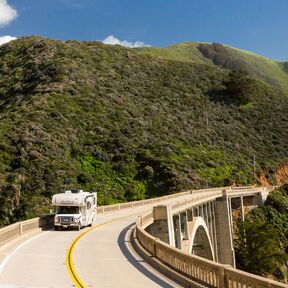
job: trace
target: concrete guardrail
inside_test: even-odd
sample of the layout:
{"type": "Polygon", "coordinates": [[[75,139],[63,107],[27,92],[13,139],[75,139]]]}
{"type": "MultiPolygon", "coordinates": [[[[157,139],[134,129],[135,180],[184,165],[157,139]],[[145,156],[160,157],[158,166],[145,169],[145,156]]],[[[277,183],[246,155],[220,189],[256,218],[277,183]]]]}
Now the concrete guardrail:
{"type": "MultiPolygon", "coordinates": [[[[43,228],[48,226],[52,226],[54,222],[54,214],[50,214],[52,215],[48,215],[31,219],[24,221],[18,222],[2,228],[0,230],[0,246],[28,232],[32,231],[36,229],[43,228]]],[[[130,209],[135,207],[157,203],[182,196],[190,194],[192,190],[187,191],[168,195],[162,197],[154,198],[143,200],[124,203],[110,205],[102,206],[97,207],[97,213],[102,214],[110,213],[118,211],[125,209],[130,209]]],[[[223,188],[216,188],[220,190],[226,188],[230,187],[225,187],[223,188]]],[[[210,189],[202,190],[200,191],[205,191],[210,189]]]]}
{"type": "Polygon", "coordinates": [[[40,228],[48,227],[53,225],[54,221],[54,215],[47,215],[45,216],[39,217],[24,221],[18,222],[0,229],[0,246],[8,242],[13,239],[18,237],[24,234],[40,228]]]}

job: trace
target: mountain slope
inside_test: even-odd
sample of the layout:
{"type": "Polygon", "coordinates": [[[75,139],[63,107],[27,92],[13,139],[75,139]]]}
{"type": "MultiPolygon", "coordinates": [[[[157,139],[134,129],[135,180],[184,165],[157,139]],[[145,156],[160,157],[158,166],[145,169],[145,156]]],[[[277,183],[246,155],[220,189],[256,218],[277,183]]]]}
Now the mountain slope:
{"type": "Polygon", "coordinates": [[[288,284],[288,263],[287,261],[288,255],[288,184],[278,187],[273,193],[269,194],[264,205],[251,210],[245,217],[245,221],[237,223],[238,236],[235,242],[235,248],[237,268],[252,273],[271,278],[271,276],[277,280],[288,284]]]}
{"type": "Polygon", "coordinates": [[[254,77],[271,85],[282,89],[288,92],[288,62],[282,62],[274,61],[247,51],[237,49],[224,45],[213,43],[213,44],[193,42],[186,43],[183,43],[170,46],[166,48],[154,48],[152,47],[140,49],[141,53],[157,56],[166,59],[195,63],[210,64],[230,69],[235,69],[237,70],[242,69],[246,70],[254,77]]]}
{"type": "Polygon", "coordinates": [[[116,46],[109,46],[96,42],[56,41],[39,37],[26,37],[2,46],[0,50],[0,199],[0,224],[6,224],[48,211],[50,199],[53,194],[72,187],[77,187],[98,192],[99,204],[133,200],[169,193],[188,188],[254,183],[260,177],[275,183],[274,173],[288,162],[287,134],[288,130],[288,97],[281,91],[252,78],[243,72],[231,72],[211,64],[174,61],[144,54],[140,51],[116,46]],[[255,155],[256,159],[254,172],[253,159],[255,155]]]}

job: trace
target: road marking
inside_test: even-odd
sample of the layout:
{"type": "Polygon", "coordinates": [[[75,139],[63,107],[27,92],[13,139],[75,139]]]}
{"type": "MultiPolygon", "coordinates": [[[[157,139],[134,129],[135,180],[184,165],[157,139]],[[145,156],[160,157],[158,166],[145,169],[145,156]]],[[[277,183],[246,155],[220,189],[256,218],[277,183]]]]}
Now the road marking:
{"type": "Polygon", "coordinates": [[[49,231],[42,233],[31,238],[27,240],[17,247],[13,252],[6,256],[6,257],[2,263],[1,262],[0,269],[0,274],[1,274],[3,269],[12,256],[21,248],[28,243],[33,240],[48,233],[49,231]]]}
{"type": "Polygon", "coordinates": [[[66,265],[71,278],[77,288],[86,288],[85,284],[83,283],[75,269],[73,261],[73,252],[76,245],[81,238],[85,235],[91,231],[95,229],[114,222],[131,217],[136,215],[140,213],[138,212],[129,215],[117,218],[98,224],[82,233],[74,239],[70,246],[69,246],[68,250],[66,254],[66,265]]]}

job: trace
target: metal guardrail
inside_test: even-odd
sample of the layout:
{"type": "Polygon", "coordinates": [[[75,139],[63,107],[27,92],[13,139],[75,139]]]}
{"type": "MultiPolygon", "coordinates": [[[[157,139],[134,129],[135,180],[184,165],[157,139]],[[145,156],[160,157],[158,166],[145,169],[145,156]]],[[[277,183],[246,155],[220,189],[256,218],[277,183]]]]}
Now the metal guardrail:
{"type": "MultiPolygon", "coordinates": [[[[223,288],[232,288],[236,287],[247,288],[251,288],[268,287],[273,288],[288,287],[285,284],[262,277],[233,268],[229,266],[220,264],[182,251],[171,246],[147,233],[145,229],[151,222],[152,213],[150,212],[140,216],[139,215],[136,225],[136,237],[141,246],[151,255],[156,259],[168,266],[169,274],[179,273],[191,280],[191,288],[196,281],[208,287],[223,288]]],[[[191,191],[192,197],[191,201],[183,201],[172,206],[172,212],[179,211],[184,207],[196,205],[210,200],[212,196],[215,199],[219,197],[219,189],[209,189],[200,193],[200,191],[191,191]]],[[[233,189],[229,188],[228,194],[243,193],[260,192],[262,188],[240,189],[233,189]]],[[[175,278],[180,278],[175,275],[175,278]]]]}

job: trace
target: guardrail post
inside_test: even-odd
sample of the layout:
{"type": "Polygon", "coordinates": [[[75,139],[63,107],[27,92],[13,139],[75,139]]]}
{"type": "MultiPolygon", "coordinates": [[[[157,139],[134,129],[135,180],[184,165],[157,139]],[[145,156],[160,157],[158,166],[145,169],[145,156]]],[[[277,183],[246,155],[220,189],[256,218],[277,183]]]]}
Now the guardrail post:
{"type": "Polygon", "coordinates": [[[222,267],[219,267],[219,273],[218,271],[219,275],[218,274],[219,278],[219,284],[218,282],[219,286],[217,287],[222,288],[220,287],[226,288],[226,287],[228,288],[228,286],[226,286],[225,275],[225,270],[224,266],[220,266],[222,267]]]}
{"type": "Polygon", "coordinates": [[[19,224],[19,235],[22,235],[23,233],[23,226],[21,221],[19,224]]]}
{"type": "Polygon", "coordinates": [[[143,225],[142,216],[138,216],[137,224],[139,224],[142,228],[143,225]]]}
{"type": "Polygon", "coordinates": [[[151,256],[155,256],[153,257],[157,258],[157,247],[155,246],[157,246],[156,243],[157,241],[161,241],[160,240],[159,238],[155,238],[153,241],[153,255],[151,256]]]}

